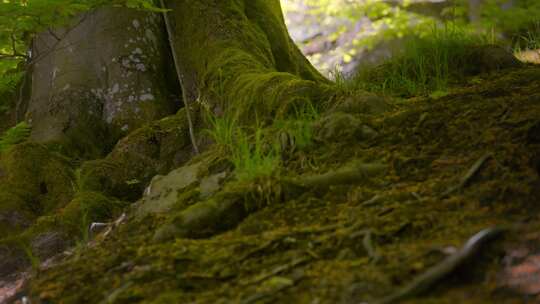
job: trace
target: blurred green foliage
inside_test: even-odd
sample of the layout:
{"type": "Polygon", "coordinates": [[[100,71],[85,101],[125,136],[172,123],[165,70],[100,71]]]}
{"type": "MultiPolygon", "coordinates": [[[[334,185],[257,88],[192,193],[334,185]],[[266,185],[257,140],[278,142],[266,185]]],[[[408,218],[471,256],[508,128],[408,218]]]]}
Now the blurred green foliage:
{"type": "Polygon", "coordinates": [[[315,16],[324,24],[327,17],[337,17],[346,18],[352,21],[356,21],[364,17],[370,18],[375,28],[385,28],[384,35],[400,36],[412,33],[419,33],[428,34],[433,21],[450,20],[464,26],[471,23],[470,16],[478,15],[479,20],[473,21],[483,31],[514,32],[526,29],[540,20],[540,1],[534,0],[453,0],[441,1],[419,0],[399,0],[395,1],[373,0],[282,0],[284,10],[290,12],[307,7],[308,13],[315,16]],[[479,5],[473,5],[476,1],[479,5]]]}
{"type": "Polygon", "coordinates": [[[334,41],[345,32],[349,31],[352,24],[366,18],[370,21],[369,26],[365,26],[352,40],[353,47],[344,50],[344,62],[348,62],[355,55],[360,47],[370,49],[383,41],[410,36],[425,37],[432,33],[433,24],[441,25],[450,22],[455,25],[475,31],[479,33],[492,36],[492,41],[504,42],[509,45],[518,37],[533,30],[539,31],[537,24],[540,20],[540,1],[536,0],[453,0],[441,1],[419,0],[398,0],[394,1],[372,0],[282,0],[285,12],[298,12],[302,10],[307,14],[314,16],[320,25],[329,24],[337,19],[351,21],[347,23],[339,23],[339,28],[327,40],[334,41]]]}
{"type": "Polygon", "coordinates": [[[23,142],[30,136],[31,128],[26,122],[22,122],[8,130],[0,136],[0,153],[5,151],[14,145],[23,142]]]}

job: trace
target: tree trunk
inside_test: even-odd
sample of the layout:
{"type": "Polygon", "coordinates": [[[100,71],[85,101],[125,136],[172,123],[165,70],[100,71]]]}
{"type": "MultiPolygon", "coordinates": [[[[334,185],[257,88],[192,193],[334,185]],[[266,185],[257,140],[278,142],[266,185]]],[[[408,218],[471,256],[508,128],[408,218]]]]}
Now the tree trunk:
{"type": "Polygon", "coordinates": [[[226,111],[238,111],[240,116],[257,114],[259,118],[270,118],[284,113],[294,104],[308,101],[316,103],[328,97],[329,91],[325,85],[329,82],[313,67],[301,53],[290,37],[285,25],[279,0],[185,0],[167,2],[173,22],[173,30],[185,94],[188,105],[198,101],[208,106],[217,114],[226,111]]]}
{"type": "Polygon", "coordinates": [[[36,142],[60,143],[66,152],[73,155],[82,154],[88,158],[102,155],[109,143],[144,124],[173,113],[179,108],[178,93],[174,81],[170,81],[170,53],[162,21],[159,15],[129,9],[106,7],[84,14],[75,20],[72,28],[50,30],[37,36],[34,40],[32,50],[33,67],[32,72],[32,92],[28,107],[27,118],[33,125],[32,137],[36,142]]]}

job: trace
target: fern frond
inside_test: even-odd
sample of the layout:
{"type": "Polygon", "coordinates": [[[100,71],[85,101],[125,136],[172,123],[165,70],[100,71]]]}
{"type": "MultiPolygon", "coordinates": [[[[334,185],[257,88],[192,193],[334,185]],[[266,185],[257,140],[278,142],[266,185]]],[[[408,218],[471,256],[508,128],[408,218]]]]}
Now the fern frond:
{"type": "Polygon", "coordinates": [[[26,141],[30,135],[31,130],[31,126],[25,122],[21,122],[15,126],[5,132],[0,138],[0,153],[5,151],[12,146],[19,143],[26,141]]]}

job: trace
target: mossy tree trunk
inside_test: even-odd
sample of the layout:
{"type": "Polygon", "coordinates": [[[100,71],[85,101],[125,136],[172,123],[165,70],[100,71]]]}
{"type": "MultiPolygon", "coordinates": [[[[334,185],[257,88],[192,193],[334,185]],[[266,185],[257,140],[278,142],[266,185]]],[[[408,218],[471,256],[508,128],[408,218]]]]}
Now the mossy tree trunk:
{"type": "Polygon", "coordinates": [[[291,39],[286,28],[279,0],[184,0],[180,1],[168,1],[166,5],[171,19],[173,35],[185,94],[188,105],[198,101],[205,104],[216,114],[227,111],[234,111],[241,115],[259,114],[259,118],[286,112],[292,105],[308,101],[315,103],[329,97],[328,81],[308,62],[291,39]]]}

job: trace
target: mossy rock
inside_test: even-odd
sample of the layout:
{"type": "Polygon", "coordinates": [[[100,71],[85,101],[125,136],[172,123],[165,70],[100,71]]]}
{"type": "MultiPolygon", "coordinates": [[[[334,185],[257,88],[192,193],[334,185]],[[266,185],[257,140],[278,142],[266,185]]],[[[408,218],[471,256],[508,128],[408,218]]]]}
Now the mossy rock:
{"type": "Polygon", "coordinates": [[[390,98],[384,97],[379,96],[365,92],[360,95],[353,95],[336,101],[335,105],[332,106],[331,111],[341,112],[353,114],[380,115],[387,112],[394,110],[396,107],[390,98]]]}
{"type": "Polygon", "coordinates": [[[111,150],[118,139],[127,133],[155,120],[175,113],[179,107],[177,80],[170,72],[174,66],[161,16],[152,12],[105,5],[74,17],[69,27],[52,26],[48,31],[37,32],[32,54],[42,60],[31,69],[31,93],[28,99],[26,118],[33,124],[32,140],[42,143],[54,143],[61,153],[84,159],[93,159],[103,157],[111,150]],[[96,48],[96,41],[108,41],[96,48]],[[62,41],[57,41],[57,35],[62,36],[62,41]]]}
{"type": "Polygon", "coordinates": [[[98,192],[90,192],[79,192],[71,202],[66,207],[61,210],[57,216],[58,221],[60,221],[66,232],[69,231],[76,236],[77,232],[85,232],[84,230],[89,228],[88,226],[93,222],[106,222],[118,215],[127,204],[114,198],[108,197],[98,192]]]}
{"type": "Polygon", "coordinates": [[[90,235],[89,226],[94,222],[106,222],[115,217],[126,207],[126,203],[107,197],[100,193],[94,192],[80,192],[75,195],[74,199],[63,208],[52,214],[39,217],[29,228],[19,233],[0,234],[0,266],[5,268],[0,271],[0,277],[23,269],[30,266],[34,260],[43,261],[64,251],[78,241],[87,241],[90,235]]]}
{"type": "Polygon", "coordinates": [[[19,198],[25,203],[25,207],[30,209],[36,214],[46,214],[52,212],[64,206],[71,200],[74,194],[74,177],[72,165],[64,158],[56,154],[51,152],[43,145],[32,143],[24,143],[15,146],[6,153],[0,157],[0,171],[4,173],[0,177],[0,181],[5,186],[4,191],[8,191],[19,198]]]}
{"type": "Polygon", "coordinates": [[[495,45],[483,45],[472,48],[467,54],[465,72],[468,75],[474,75],[482,73],[487,73],[510,68],[517,68],[523,65],[513,54],[513,53],[503,47],[495,45]]]}
{"type": "Polygon", "coordinates": [[[321,141],[326,142],[331,142],[342,141],[346,139],[357,140],[367,140],[376,136],[377,132],[366,124],[359,118],[351,114],[340,112],[335,112],[328,115],[325,115],[314,124],[314,128],[316,131],[316,138],[321,141]]]}
{"type": "Polygon", "coordinates": [[[8,191],[5,186],[0,186],[0,238],[1,238],[18,233],[29,227],[36,217],[36,216],[21,198],[8,191]]]}
{"type": "Polygon", "coordinates": [[[164,174],[188,161],[192,154],[188,133],[188,127],[185,112],[182,108],[176,115],[168,117],[138,129],[121,140],[110,154],[104,159],[85,162],[81,167],[80,178],[80,189],[90,191],[98,191],[124,200],[133,201],[139,199],[147,183],[157,174],[164,174]]]}
{"type": "Polygon", "coordinates": [[[17,247],[12,244],[3,242],[0,239],[0,281],[4,278],[17,271],[29,266],[28,261],[22,249],[17,247]]]}

